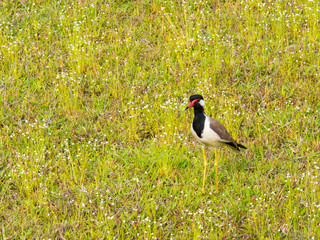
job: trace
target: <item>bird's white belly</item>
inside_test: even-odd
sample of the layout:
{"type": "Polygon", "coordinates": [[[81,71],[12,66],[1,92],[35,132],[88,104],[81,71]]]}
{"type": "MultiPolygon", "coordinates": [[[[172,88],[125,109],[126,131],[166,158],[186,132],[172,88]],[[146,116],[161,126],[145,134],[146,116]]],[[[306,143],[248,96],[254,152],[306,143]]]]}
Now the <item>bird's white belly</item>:
{"type": "Polygon", "coordinates": [[[201,138],[199,138],[195,131],[193,129],[191,123],[191,132],[194,137],[202,144],[209,147],[218,148],[224,146],[224,144],[223,143],[219,141],[221,139],[218,134],[213,131],[210,127],[210,123],[209,121],[205,121],[205,125],[203,131],[201,135],[201,138]]]}

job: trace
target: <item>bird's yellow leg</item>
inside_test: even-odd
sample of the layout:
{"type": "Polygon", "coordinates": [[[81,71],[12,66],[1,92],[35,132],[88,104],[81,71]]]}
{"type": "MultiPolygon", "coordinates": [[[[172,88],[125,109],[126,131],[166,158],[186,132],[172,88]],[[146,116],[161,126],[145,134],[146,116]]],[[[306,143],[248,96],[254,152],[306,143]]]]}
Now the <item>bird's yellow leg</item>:
{"type": "Polygon", "coordinates": [[[216,175],[215,173],[216,177],[215,175],[216,187],[216,192],[218,192],[218,167],[217,154],[217,150],[215,150],[215,169],[216,175]]]}
{"type": "Polygon", "coordinates": [[[204,188],[206,176],[207,162],[205,151],[205,148],[203,148],[203,152],[204,162],[204,168],[203,179],[203,183],[202,190],[204,193],[204,188]]]}

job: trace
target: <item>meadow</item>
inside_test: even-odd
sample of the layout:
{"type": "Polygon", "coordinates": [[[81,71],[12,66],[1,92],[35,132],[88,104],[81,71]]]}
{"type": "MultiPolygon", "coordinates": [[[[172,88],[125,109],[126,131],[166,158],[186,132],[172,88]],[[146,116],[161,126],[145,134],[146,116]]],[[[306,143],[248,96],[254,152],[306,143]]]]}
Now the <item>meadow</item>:
{"type": "Polygon", "coordinates": [[[100,1],[96,0],[24,1],[7,0],[0,4],[0,238],[9,239],[320,239],[320,121],[319,117],[320,101],[320,51],[320,7],[318,1],[307,0],[191,1],[100,1]],[[215,193],[214,151],[208,151],[210,159],[205,191],[201,192],[203,168],[202,149],[189,132],[194,112],[184,110],[191,94],[202,94],[206,101],[205,112],[223,123],[236,140],[246,145],[248,149],[237,154],[226,148],[218,150],[219,172],[219,192],[215,193]]]}

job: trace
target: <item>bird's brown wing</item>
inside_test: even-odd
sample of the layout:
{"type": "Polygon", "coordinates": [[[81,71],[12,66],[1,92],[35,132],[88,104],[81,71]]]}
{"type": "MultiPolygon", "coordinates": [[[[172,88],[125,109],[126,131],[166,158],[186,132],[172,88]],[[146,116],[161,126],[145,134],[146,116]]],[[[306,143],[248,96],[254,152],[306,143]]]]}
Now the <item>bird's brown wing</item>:
{"type": "Polygon", "coordinates": [[[217,133],[221,139],[220,141],[234,148],[239,151],[239,148],[237,143],[232,137],[224,126],[217,120],[210,117],[209,116],[210,123],[210,127],[213,131],[217,133]]]}

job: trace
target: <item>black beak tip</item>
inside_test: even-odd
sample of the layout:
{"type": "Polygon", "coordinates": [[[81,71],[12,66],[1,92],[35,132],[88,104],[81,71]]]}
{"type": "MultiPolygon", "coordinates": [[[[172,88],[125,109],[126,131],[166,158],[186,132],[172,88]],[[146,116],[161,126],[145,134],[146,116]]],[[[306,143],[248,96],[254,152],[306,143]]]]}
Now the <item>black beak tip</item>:
{"type": "Polygon", "coordinates": [[[188,106],[184,109],[187,110],[189,107],[188,106]]]}

